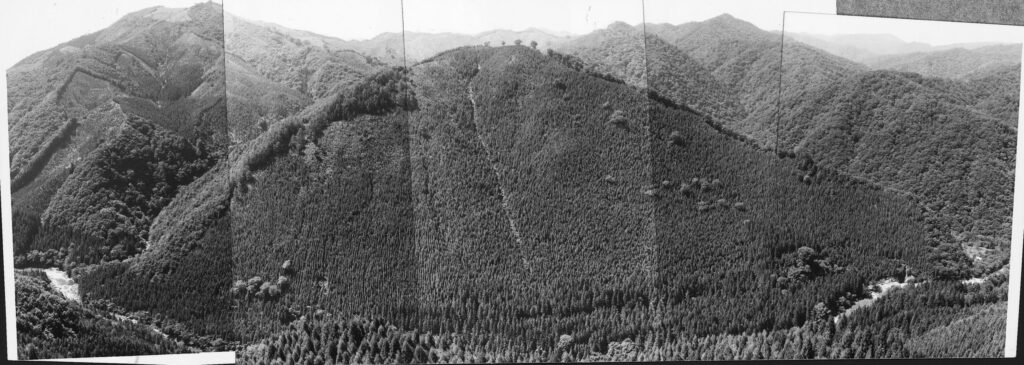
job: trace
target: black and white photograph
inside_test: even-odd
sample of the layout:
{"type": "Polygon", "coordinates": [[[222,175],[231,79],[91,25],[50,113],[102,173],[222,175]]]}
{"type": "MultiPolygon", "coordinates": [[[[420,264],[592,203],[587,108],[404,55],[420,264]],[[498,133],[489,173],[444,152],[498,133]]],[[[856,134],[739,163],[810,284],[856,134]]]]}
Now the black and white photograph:
{"type": "MultiPolygon", "coordinates": [[[[879,359],[966,359],[1016,357],[1024,209],[1017,169],[1024,26],[883,17],[878,5],[866,4],[870,16],[836,15],[838,1],[828,0],[226,0],[13,0],[0,5],[4,103],[0,175],[8,359],[144,363],[327,364],[608,362],[879,359]]],[[[893,13],[926,9],[925,3],[901,0],[893,13]]]]}
{"type": "Polygon", "coordinates": [[[225,349],[225,342],[205,330],[231,318],[213,309],[226,303],[209,299],[199,283],[217,280],[221,269],[230,266],[229,246],[200,249],[183,259],[169,257],[169,252],[187,251],[206,238],[197,234],[186,238],[178,227],[180,215],[169,215],[181,197],[193,194],[189,188],[228,154],[223,53],[223,12],[219,3],[186,1],[144,2],[46,2],[13,1],[5,4],[27,16],[19,37],[38,31],[38,40],[30,36],[10,41],[19,58],[6,63],[7,124],[10,176],[10,205],[2,210],[11,217],[10,236],[5,235],[4,250],[13,253],[13,289],[6,292],[16,319],[8,316],[8,334],[15,334],[17,359],[69,358],[190,353],[225,349]]]}
{"type": "Polygon", "coordinates": [[[298,1],[281,11],[279,1],[231,2],[225,3],[228,108],[232,146],[226,166],[208,183],[220,193],[211,197],[196,196],[196,205],[211,199],[230,205],[231,272],[226,286],[219,287],[231,305],[233,320],[228,326],[240,343],[236,358],[242,364],[327,363],[380,363],[413,360],[397,356],[411,352],[412,330],[417,327],[415,224],[409,153],[409,114],[418,109],[406,65],[401,1],[317,1],[298,1]],[[395,342],[403,347],[377,347],[380,341],[395,342]]]}
{"type": "MultiPolygon", "coordinates": [[[[1011,267],[1011,251],[1020,256],[1020,233],[1012,231],[1022,52],[1024,28],[1008,26],[786,12],[777,147],[778,154],[800,162],[797,179],[809,186],[836,184],[865,186],[887,197],[891,209],[906,209],[898,229],[902,238],[878,252],[901,263],[905,275],[887,275],[879,260],[872,260],[872,302],[833,308],[842,312],[835,336],[891,332],[897,328],[899,335],[886,340],[887,352],[900,351],[911,357],[995,357],[1004,352],[1011,269],[1019,274],[1020,266],[1011,267]]],[[[892,356],[876,351],[875,356],[892,356]]],[[[848,211],[860,215],[864,210],[848,211]]]]}

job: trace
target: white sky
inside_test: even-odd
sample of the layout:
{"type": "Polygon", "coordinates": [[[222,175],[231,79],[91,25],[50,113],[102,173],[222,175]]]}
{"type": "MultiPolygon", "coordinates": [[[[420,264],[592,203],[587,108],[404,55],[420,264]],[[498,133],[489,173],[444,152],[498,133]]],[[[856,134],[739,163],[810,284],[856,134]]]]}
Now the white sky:
{"type": "Polygon", "coordinates": [[[274,23],[289,28],[308,31],[346,40],[362,40],[371,38],[382,33],[402,33],[402,0],[224,0],[224,8],[226,12],[251,20],[274,23]]]}
{"type": "Polygon", "coordinates": [[[675,25],[696,21],[703,21],[727,13],[737,18],[751,23],[764,30],[782,30],[783,11],[797,11],[815,13],[836,14],[836,0],[645,0],[645,11],[647,23],[667,23],[675,25]]]}
{"type": "Polygon", "coordinates": [[[908,42],[921,42],[935,46],[952,44],[992,42],[1003,43],[1024,43],[1024,27],[1003,25],[901,19],[795,13],[790,12],[785,15],[785,32],[810,33],[829,35],[844,34],[890,34],[908,42]]]}
{"type": "Polygon", "coordinates": [[[189,7],[206,0],[2,0],[0,4],[0,58],[0,69],[6,70],[22,59],[38,51],[44,50],[73,39],[106,28],[128,13],[159,5],[175,8],[189,7]]]}
{"type": "Polygon", "coordinates": [[[643,19],[642,0],[405,0],[405,30],[411,32],[423,32],[434,33],[447,32],[473,34],[495,29],[518,30],[537,28],[549,31],[577,34],[585,34],[597,29],[604,28],[616,21],[622,21],[632,25],[640,24],[643,19]]]}

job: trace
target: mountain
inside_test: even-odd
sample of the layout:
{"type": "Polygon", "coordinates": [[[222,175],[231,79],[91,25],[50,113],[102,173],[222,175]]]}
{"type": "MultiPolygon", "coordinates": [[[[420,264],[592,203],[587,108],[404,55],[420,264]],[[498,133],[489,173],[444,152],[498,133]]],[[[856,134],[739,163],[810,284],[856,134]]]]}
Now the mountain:
{"type": "Polygon", "coordinates": [[[315,49],[325,51],[329,53],[348,50],[357,52],[375,58],[379,61],[390,65],[397,66],[404,64],[403,45],[401,41],[401,34],[391,33],[383,33],[370,39],[360,40],[345,40],[334,37],[326,36],[307,31],[285,27],[277,24],[255,20],[243,19],[228,13],[225,18],[226,28],[230,34],[235,33],[239,36],[244,36],[253,29],[247,28],[239,28],[236,32],[232,32],[231,22],[242,22],[249,26],[262,29],[261,32],[268,32],[276,35],[272,37],[264,38],[267,34],[248,34],[269,41],[274,40],[278,41],[287,40],[294,46],[298,45],[311,47],[315,49]]]}
{"type": "Polygon", "coordinates": [[[83,242],[72,254],[87,262],[126,257],[143,249],[150,222],[174,196],[177,190],[204,173],[215,160],[225,155],[227,143],[221,17],[219,5],[203,4],[186,9],[150,8],[129,14],[108,28],[31,56],[8,70],[11,110],[10,118],[13,201],[17,255],[36,249],[60,248],[71,231],[90,240],[106,240],[102,246],[92,246],[83,242]]]}
{"type": "MultiPolygon", "coordinates": [[[[648,54],[650,78],[654,89],[682,105],[698,105],[678,91],[694,87],[655,86],[673,78],[665,73],[684,79],[699,80],[702,72],[699,68],[657,72],[658,53],[671,54],[652,37],[670,42],[682,53],[670,56],[675,65],[686,65],[695,58],[719,80],[721,87],[702,86],[701,91],[736,90],[742,108],[734,109],[745,118],[732,120],[711,108],[694,107],[727,127],[768,146],[776,145],[783,151],[794,150],[821,165],[914,197],[920,204],[935,208],[926,214],[937,232],[974,232],[971,237],[936,233],[929,236],[934,245],[950,246],[959,241],[971,255],[983,257],[973,270],[987,272],[998,268],[1005,258],[1007,206],[1010,186],[1005,171],[1012,171],[1012,158],[1007,157],[1017,123],[1016,110],[1019,81],[1020,47],[973,45],[973,50],[958,49],[889,57],[908,70],[937,76],[923,79],[908,74],[871,72],[866,67],[799,42],[786,41],[783,51],[777,37],[725,14],[707,21],[678,25],[648,25],[648,54]],[[942,140],[955,134],[951,131],[969,132],[969,139],[1004,141],[966,146],[942,140]],[[962,171],[941,176],[908,172],[922,167],[928,171],[962,171]],[[931,113],[914,106],[935,103],[931,113]],[[783,53],[780,91],[778,53],[783,53]],[[922,119],[938,115],[945,117],[929,124],[922,119]],[[780,95],[782,104],[777,116],[774,102],[780,95]],[[973,190],[981,199],[964,199],[973,190]],[[947,156],[937,161],[928,156],[947,156]],[[967,161],[960,154],[975,156],[967,161]],[[895,143],[900,137],[907,143],[895,143]]],[[[852,43],[861,37],[847,37],[844,41],[852,43]]],[[[900,45],[893,39],[889,39],[893,48],[900,45]]],[[[715,95],[712,100],[729,100],[715,95]]]]}
{"type": "Polygon", "coordinates": [[[648,35],[646,43],[647,70],[651,82],[651,88],[679,104],[685,105],[709,116],[723,124],[731,125],[743,120],[749,114],[740,100],[738,92],[715,76],[707,67],[655,35],[648,35]]]}
{"type": "MultiPolygon", "coordinates": [[[[306,281],[296,280],[293,288],[277,280],[279,275],[266,269],[267,260],[275,260],[266,247],[235,243],[262,232],[275,232],[266,224],[304,217],[305,213],[278,208],[291,204],[278,202],[273,209],[260,209],[260,213],[284,214],[276,218],[258,215],[256,220],[249,220],[249,201],[235,198],[255,188],[246,171],[275,163],[275,151],[306,143],[279,138],[291,138],[299,125],[308,128],[312,141],[337,135],[325,122],[360,111],[381,109],[375,93],[388,89],[389,78],[373,79],[394,69],[392,64],[348,47],[370,44],[365,41],[350,42],[251,21],[226,14],[226,92],[232,142],[229,155],[217,160],[204,174],[182,189],[151,222],[146,250],[129,260],[100,264],[78,275],[82,290],[97,297],[107,298],[131,310],[155,311],[182,324],[188,330],[180,330],[186,337],[211,349],[227,349],[231,341],[252,339],[280,321],[277,310],[245,327],[236,321],[236,315],[261,307],[271,282],[275,292],[305,289],[306,281]],[[259,280],[247,301],[238,302],[235,278],[248,273],[257,264],[258,274],[269,280],[259,280]],[[168,298],[167,293],[191,293],[168,298]]],[[[305,150],[310,161],[332,157],[324,165],[334,169],[350,162],[344,158],[334,159],[334,145],[316,142],[305,150]]],[[[375,180],[361,180],[369,163],[325,183],[335,184],[352,179],[370,184],[375,180]]],[[[326,199],[319,202],[336,204],[323,211],[312,205],[302,206],[302,212],[328,212],[348,206],[351,201],[326,199]]],[[[307,175],[307,170],[283,170],[286,181],[307,175]]],[[[366,191],[354,187],[351,197],[363,197],[366,191]]],[[[373,254],[352,258],[375,263],[373,254]]],[[[301,268],[300,256],[288,256],[301,268]]],[[[379,297],[367,296],[368,300],[386,301],[379,297]]],[[[368,293],[352,291],[354,298],[368,293]]],[[[275,193],[267,198],[288,198],[275,193]]],[[[372,162],[383,156],[375,153],[372,162]]],[[[283,259],[270,266],[282,265],[283,259]]]]}
{"type": "MultiPolygon", "coordinates": [[[[703,65],[726,91],[735,95],[737,103],[727,102],[723,105],[739,105],[735,110],[724,114],[735,116],[736,120],[725,118],[721,121],[726,127],[749,137],[766,146],[773,146],[776,138],[774,129],[779,97],[788,98],[800,98],[807,91],[796,87],[799,83],[783,82],[788,86],[786,90],[779,90],[780,68],[787,71],[782,75],[800,75],[803,80],[833,80],[850,73],[865,70],[864,66],[853,62],[801,44],[786,44],[786,62],[780,65],[780,54],[783,50],[783,43],[780,35],[764,31],[749,23],[726,14],[708,20],[677,25],[663,24],[650,24],[646,26],[647,33],[663,40],[703,65]]],[[[658,92],[685,95],[688,91],[673,91],[666,89],[658,92]]],[[[683,73],[693,78],[694,73],[683,73]]],[[[676,102],[687,103],[683,99],[676,102]]]]}
{"type": "MultiPolygon", "coordinates": [[[[288,121],[279,122],[243,153],[255,156],[240,167],[232,204],[233,228],[241,234],[233,251],[238,263],[236,277],[239,289],[282,276],[289,289],[238,296],[244,331],[258,338],[290,332],[288,310],[307,307],[340,317],[307,315],[310,326],[342,320],[355,311],[409,331],[477,334],[476,343],[508,343],[511,349],[539,346],[544,355],[580,358],[618,338],[656,332],[658,327],[646,320],[662,302],[665,330],[710,333],[783,328],[802,323],[807,306],[860,290],[865,282],[900,271],[888,250],[896,247],[913,266],[927,272],[923,251],[916,207],[899,198],[823,172],[811,186],[800,182],[800,161],[779,158],[719,131],[701,115],[649,101],[643,91],[566,65],[561,57],[522,46],[473,46],[449,50],[420,63],[405,73],[384,73],[367,80],[368,85],[396,85],[392,91],[368,99],[407,100],[381,109],[355,109],[341,104],[347,97],[315,105],[288,121]],[[807,245],[815,251],[805,274],[788,274],[798,248],[807,245]],[[559,351],[559,335],[538,328],[554,326],[579,342],[559,351]],[[390,234],[372,228],[388,222],[390,234]],[[838,212],[869,212],[854,218],[838,212]],[[827,230],[835,239],[816,240],[827,230]],[[280,147],[263,151],[257,144],[280,147]]],[[[271,341],[268,348],[288,345],[271,341]]]]}
{"type": "Polygon", "coordinates": [[[720,81],[702,64],[657,36],[649,35],[645,39],[642,27],[629,25],[619,22],[586,35],[575,38],[558,46],[556,50],[578,58],[589,72],[601,75],[608,75],[640,88],[648,87],[678,103],[710,115],[727,123],[743,119],[745,113],[734,92],[720,81]]]}
{"type": "Polygon", "coordinates": [[[983,245],[1005,260],[1009,241],[1009,225],[1016,137],[1015,117],[1013,124],[977,110],[973,97],[979,95],[968,85],[948,80],[923,77],[917,74],[888,71],[873,71],[847,76],[840,81],[824,85],[809,98],[784,105],[779,146],[810,156],[818,163],[879,184],[888,189],[913,196],[926,207],[935,227],[931,240],[948,244],[952,242],[969,246],[983,245]],[[997,244],[984,243],[993,239],[997,244]]]}
{"type": "Polygon", "coordinates": [[[971,72],[971,79],[966,82],[974,92],[970,95],[974,97],[974,104],[976,109],[1004,122],[1015,129],[1018,125],[1019,89],[1021,78],[1021,63],[1014,65],[1005,65],[1001,67],[994,67],[984,72],[971,72]]]}
{"type": "Polygon", "coordinates": [[[925,76],[955,79],[971,79],[995,69],[1021,64],[1021,45],[1003,44],[1005,45],[994,45],[971,49],[959,48],[934,52],[920,52],[896,56],[880,57],[867,61],[867,65],[874,69],[880,69],[918,73],[925,76]]]}
{"type": "Polygon", "coordinates": [[[557,51],[578,57],[590,70],[602,74],[607,74],[624,81],[628,84],[642,88],[647,86],[647,77],[644,38],[643,32],[623,22],[616,22],[607,27],[573,39],[556,47],[557,51]]]}

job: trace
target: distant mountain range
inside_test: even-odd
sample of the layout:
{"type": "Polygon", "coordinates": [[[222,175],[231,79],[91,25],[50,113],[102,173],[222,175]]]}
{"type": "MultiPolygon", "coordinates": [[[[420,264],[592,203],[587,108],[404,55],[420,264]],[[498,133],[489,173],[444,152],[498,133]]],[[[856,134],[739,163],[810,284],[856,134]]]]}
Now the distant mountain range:
{"type": "Polygon", "coordinates": [[[792,32],[787,32],[786,36],[801,42],[854,61],[862,63],[875,58],[905,54],[934,52],[959,48],[970,50],[987,46],[996,45],[993,43],[973,43],[953,44],[937,46],[919,42],[908,42],[890,34],[842,34],[828,35],[792,32]]]}

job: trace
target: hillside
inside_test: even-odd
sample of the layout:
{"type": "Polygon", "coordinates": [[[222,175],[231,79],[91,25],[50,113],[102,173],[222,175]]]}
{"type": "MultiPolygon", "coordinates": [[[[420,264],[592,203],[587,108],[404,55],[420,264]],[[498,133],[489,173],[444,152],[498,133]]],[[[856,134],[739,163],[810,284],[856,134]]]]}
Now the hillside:
{"type": "Polygon", "coordinates": [[[886,71],[874,71],[848,76],[839,82],[822,87],[812,98],[783,106],[780,147],[813,157],[816,163],[874,182],[894,191],[909,194],[926,207],[933,222],[931,245],[949,245],[984,246],[980,251],[997,250],[999,260],[1005,262],[1008,253],[1016,127],[975,110],[971,102],[953,92],[949,81],[923,77],[917,74],[886,71]]]}
{"type": "Polygon", "coordinates": [[[600,75],[609,75],[636,87],[648,87],[677,103],[709,115],[720,121],[730,124],[743,119],[746,113],[734,92],[715,77],[705,66],[682,51],[656,36],[650,34],[645,39],[642,27],[635,27],[619,22],[586,35],[574,38],[556,47],[555,50],[577,58],[582,64],[581,70],[600,75]]]}
{"type": "MultiPolygon", "coordinates": [[[[810,331],[826,336],[817,316],[840,312],[873,280],[903,274],[907,268],[929,278],[936,270],[926,259],[925,226],[920,209],[912,201],[792,158],[781,159],[717,130],[707,117],[647,99],[643,91],[569,67],[558,54],[546,55],[527,47],[476,47],[450,50],[422,62],[395,81],[390,99],[416,101],[360,113],[305,113],[310,123],[280,130],[281,143],[267,163],[252,163],[232,206],[240,208],[235,227],[247,235],[235,249],[236,259],[247,264],[236,278],[244,326],[267,338],[246,349],[243,362],[296,359],[468,359],[509,361],[575,359],[618,351],[630,341],[664,359],[686,357],[672,348],[646,343],[643,339],[687,333],[685,340],[725,343],[721,334],[810,331]],[[360,228],[387,220],[400,223],[392,235],[379,236],[360,228]],[[316,337],[327,343],[301,347],[295,338],[316,337]],[[386,348],[369,345],[383,338],[396,345],[386,348]],[[247,236],[253,224],[262,224],[258,235],[247,236]],[[385,298],[382,306],[358,298],[385,298]],[[313,132],[320,121],[327,121],[323,134],[313,132]],[[320,215],[308,213],[328,210],[351,213],[320,215]],[[394,143],[408,137],[408,150],[394,143]],[[350,317],[355,311],[374,319],[350,317]]],[[[366,82],[391,85],[382,74],[366,82]]],[[[324,103],[321,110],[345,111],[324,103]]]]}
{"type": "Polygon", "coordinates": [[[647,69],[644,51],[645,47],[643,32],[625,23],[616,22],[607,27],[573,39],[556,47],[555,50],[579,58],[590,72],[610,75],[631,85],[642,88],[647,86],[647,69]]]}
{"type": "MultiPolygon", "coordinates": [[[[210,187],[218,168],[229,157],[228,108],[224,47],[223,12],[218,4],[206,3],[183,9],[151,8],[132,13],[105,29],[28,57],[8,71],[10,81],[12,163],[22,167],[12,170],[13,186],[12,198],[16,267],[59,267],[69,272],[81,285],[82,296],[91,316],[110,316],[116,313],[160,324],[163,331],[198,349],[222,349],[224,342],[208,336],[230,334],[228,307],[215,297],[230,285],[230,248],[226,219],[219,225],[210,224],[227,213],[226,203],[211,213],[204,205],[218,206],[216,200],[196,202],[194,196],[207,197],[219,193],[210,187]],[[111,310],[122,306],[132,313],[111,310]]],[[[166,346],[155,349],[132,343],[149,337],[125,340],[115,325],[110,337],[104,337],[104,330],[89,332],[87,343],[124,342],[123,346],[99,347],[105,355],[140,354],[183,350],[166,346]]],[[[99,354],[43,340],[33,341],[40,356],[83,356],[99,354]]],[[[252,103],[258,95],[235,92],[231,98],[252,103]]],[[[52,305],[39,310],[60,310],[52,305]]],[[[227,189],[226,178],[219,180],[227,189]]]]}
{"type": "Polygon", "coordinates": [[[1021,80],[1021,63],[1014,65],[1008,65],[982,73],[974,73],[972,79],[966,81],[973,93],[966,94],[972,96],[975,109],[1002,121],[1013,128],[1017,128],[1019,115],[1018,114],[1020,93],[1019,89],[1021,80]]]}
{"type": "MultiPolygon", "coordinates": [[[[819,82],[826,83],[847,74],[866,70],[864,66],[799,43],[787,43],[785,49],[790,55],[784,58],[788,62],[780,64],[783,41],[781,36],[762,30],[752,24],[726,14],[708,20],[677,25],[663,24],[646,24],[647,36],[660,38],[699,63],[727,90],[737,97],[737,109],[727,114],[742,117],[736,120],[724,118],[720,121],[728,128],[753,139],[763,146],[773,146],[776,138],[774,130],[780,92],[779,87],[780,69],[787,71],[782,75],[800,75],[800,81],[815,84],[819,82]]],[[[781,92],[783,98],[800,99],[807,90],[791,86],[781,92]]],[[[685,95],[686,91],[676,91],[666,88],[658,92],[668,95],[675,93],[685,95]]],[[[799,82],[782,82],[786,85],[803,85],[799,82]]],[[[686,106],[686,100],[673,100],[686,106]]],[[[660,56],[649,52],[654,60],[660,56]]],[[[650,47],[656,53],[659,47],[650,47]]]]}
{"type": "Polygon", "coordinates": [[[233,142],[243,142],[253,138],[267,129],[268,125],[298,112],[316,100],[335,94],[379,70],[404,63],[401,39],[384,39],[379,42],[354,42],[287,28],[273,24],[251,21],[228,14],[225,18],[225,51],[227,55],[227,82],[230,129],[233,142]],[[354,50],[356,44],[385,48],[379,58],[354,50]]]}
{"type": "Polygon", "coordinates": [[[13,209],[16,257],[35,251],[66,249],[72,258],[66,263],[88,264],[128,257],[144,249],[150,221],[172,200],[178,189],[204,173],[216,159],[225,157],[227,139],[222,44],[221,9],[218,5],[202,4],[186,9],[151,8],[129,14],[110,27],[31,56],[8,70],[9,82],[13,209]]]}

